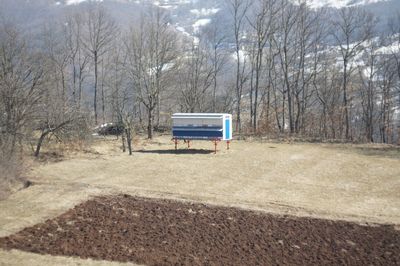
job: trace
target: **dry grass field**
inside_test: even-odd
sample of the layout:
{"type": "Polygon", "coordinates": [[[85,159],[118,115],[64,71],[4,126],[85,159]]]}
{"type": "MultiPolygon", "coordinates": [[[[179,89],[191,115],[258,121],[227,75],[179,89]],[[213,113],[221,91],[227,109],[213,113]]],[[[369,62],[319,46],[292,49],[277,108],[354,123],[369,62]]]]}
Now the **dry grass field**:
{"type": "MultiPolygon", "coordinates": [[[[62,214],[76,205],[96,196],[103,195],[125,194],[150,198],[161,198],[242,208],[277,214],[351,221],[363,224],[395,224],[398,229],[400,225],[400,148],[371,145],[319,144],[279,143],[256,141],[233,141],[230,150],[226,150],[223,142],[219,146],[219,151],[215,156],[212,151],[213,144],[209,142],[194,142],[190,150],[182,143],[178,154],[173,149],[173,144],[168,137],[159,137],[151,141],[141,139],[135,140],[135,152],[132,157],[120,152],[120,143],[113,138],[96,139],[91,152],[68,154],[59,159],[42,162],[32,162],[30,171],[27,175],[33,186],[13,194],[8,198],[0,202],[0,237],[8,236],[21,230],[62,214]]],[[[89,265],[109,265],[106,262],[40,255],[19,251],[8,251],[0,250],[0,265],[69,265],[83,263],[89,265]]]]}

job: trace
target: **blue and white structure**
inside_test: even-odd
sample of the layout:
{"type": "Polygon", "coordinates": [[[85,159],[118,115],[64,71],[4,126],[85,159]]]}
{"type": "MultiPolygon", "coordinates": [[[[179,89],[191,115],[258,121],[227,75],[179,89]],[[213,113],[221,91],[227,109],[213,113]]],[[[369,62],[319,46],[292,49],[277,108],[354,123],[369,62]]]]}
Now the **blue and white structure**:
{"type": "Polygon", "coordinates": [[[188,142],[188,147],[190,147],[190,140],[209,140],[214,141],[216,147],[218,141],[227,141],[228,147],[229,150],[229,143],[232,139],[232,114],[216,113],[175,113],[172,117],[173,123],[172,132],[173,136],[173,140],[175,140],[175,149],[177,146],[177,140],[184,140],[188,142]]]}

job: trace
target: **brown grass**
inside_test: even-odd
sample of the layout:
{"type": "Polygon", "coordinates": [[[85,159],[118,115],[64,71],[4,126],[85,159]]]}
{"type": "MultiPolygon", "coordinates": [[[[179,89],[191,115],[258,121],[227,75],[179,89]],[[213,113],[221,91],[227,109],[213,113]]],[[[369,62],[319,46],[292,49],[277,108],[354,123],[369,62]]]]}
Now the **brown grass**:
{"type": "Polygon", "coordinates": [[[26,179],[22,175],[24,168],[22,159],[16,156],[10,155],[7,156],[0,152],[0,200],[6,199],[9,195],[17,191],[22,188],[26,185],[26,179]]]}
{"type": "Polygon", "coordinates": [[[91,152],[66,152],[60,162],[35,162],[28,176],[36,184],[25,190],[19,191],[0,203],[3,214],[0,218],[0,236],[5,236],[58,215],[78,204],[97,195],[124,193],[139,196],[172,199],[238,207],[263,211],[278,214],[286,214],[352,221],[363,223],[400,224],[400,158],[398,148],[390,146],[330,144],[290,143],[269,142],[257,140],[235,141],[231,144],[231,150],[227,151],[223,142],[219,146],[219,151],[217,155],[206,152],[213,149],[213,144],[209,142],[194,141],[192,145],[193,152],[189,152],[183,144],[179,145],[183,151],[177,154],[173,150],[173,144],[167,135],[150,141],[139,138],[135,139],[134,152],[132,157],[120,152],[121,142],[114,137],[100,138],[94,141],[91,152]]]}

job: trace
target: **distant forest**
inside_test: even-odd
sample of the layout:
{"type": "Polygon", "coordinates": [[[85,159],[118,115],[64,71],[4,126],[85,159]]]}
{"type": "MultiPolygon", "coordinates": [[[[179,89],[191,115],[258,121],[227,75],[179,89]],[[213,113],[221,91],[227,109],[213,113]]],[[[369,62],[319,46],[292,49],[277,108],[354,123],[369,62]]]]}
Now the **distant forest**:
{"type": "Polygon", "coordinates": [[[230,16],[223,22],[216,17],[210,25],[201,28],[193,35],[183,34],[171,25],[167,9],[146,6],[131,24],[121,27],[100,2],[92,2],[67,12],[51,23],[44,23],[35,33],[23,31],[3,14],[0,20],[0,144],[2,158],[8,158],[30,145],[37,157],[43,144],[51,137],[61,141],[86,140],[95,126],[111,122],[123,126],[125,139],[131,144],[132,136],[145,131],[148,138],[152,138],[154,130],[168,129],[171,114],[175,112],[225,112],[234,114],[234,131],[238,138],[250,135],[273,137],[291,137],[325,141],[399,143],[400,119],[400,14],[388,19],[384,30],[377,31],[377,18],[360,7],[337,9],[334,14],[323,9],[311,9],[304,4],[294,5],[288,0],[225,0],[230,16]]]}

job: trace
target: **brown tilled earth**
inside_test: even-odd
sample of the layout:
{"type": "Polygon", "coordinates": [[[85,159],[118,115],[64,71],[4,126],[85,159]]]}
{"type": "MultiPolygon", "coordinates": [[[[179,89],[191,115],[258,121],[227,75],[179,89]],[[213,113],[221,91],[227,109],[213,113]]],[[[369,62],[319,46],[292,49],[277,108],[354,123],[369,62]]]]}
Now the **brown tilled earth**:
{"type": "Polygon", "coordinates": [[[151,265],[343,265],[400,265],[400,232],[390,225],[372,226],[363,226],[349,222],[275,215],[227,207],[216,207],[200,204],[184,203],[179,201],[139,198],[126,195],[97,197],[79,205],[58,217],[25,229],[11,236],[0,238],[0,249],[15,249],[42,254],[73,256],[111,261],[130,262],[151,265]]]}

